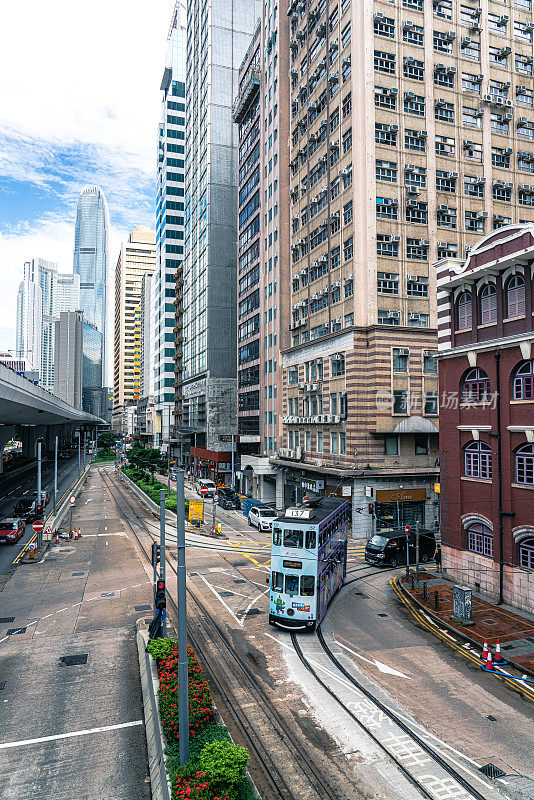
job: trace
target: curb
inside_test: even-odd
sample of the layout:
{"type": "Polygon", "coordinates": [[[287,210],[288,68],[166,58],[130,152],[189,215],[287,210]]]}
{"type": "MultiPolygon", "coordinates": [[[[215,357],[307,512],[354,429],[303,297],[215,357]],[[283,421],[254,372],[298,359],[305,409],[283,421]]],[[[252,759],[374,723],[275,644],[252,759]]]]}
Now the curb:
{"type": "MultiPolygon", "coordinates": [[[[467,635],[462,631],[446,622],[436,615],[428,608],[419,601],[419,599],[408,592],[401,582],[397,582],[399,575],[393,579],[393,585],[398,588],[403,595],[417,606],[420,610],[425,612],[430,617],[434,623],[447,629],[447,631],[456,635],[463,639],[468,643],[480,650],[481,644],[467,635]]],[[[509,659],[506,662],[523,673],[528,674],[534,677],[534,671],[509,659]]]]}
{"type": "Polygon", "coordinates": [[[143,707],[151,787],[151,794],[152,800],[171,800],[171,789],[165,765],[165,740],[159,717],[157,694],[158,681],[156,665],[154,661],[146,650],[148,639],[148,633],[143,619],[137,622],[137,644],[140,674],[143,699],[143,707]]]}

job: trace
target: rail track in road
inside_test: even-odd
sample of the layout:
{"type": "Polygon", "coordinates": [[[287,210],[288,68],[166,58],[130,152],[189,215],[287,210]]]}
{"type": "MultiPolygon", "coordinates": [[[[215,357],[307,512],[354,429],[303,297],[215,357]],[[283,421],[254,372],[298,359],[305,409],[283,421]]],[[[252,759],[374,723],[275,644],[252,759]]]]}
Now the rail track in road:
{"type": "MultiPolygon", "coordinates": [[[[319,800],[346,800],[346,790],[332,786],[336,780],[325,776],[325,765],[318,766],[310,755],[309,751],[292,729],[291,724],[281,712],[254,670],[237,650],[232,639],[194,591],[187,587],[188,596],[197,608],[196,618],[188,620],[188,634],[190,642],[203,661],[210,678],[211,685],[224,704],[242,740],[254,759],[255,767],[249,767],[256,782],[260,783],[254,772],[260,773],[262,782],[270,793],[262,792],[262,797],[280,800],[301,800],[315,798],[319,800]],[[224,658],[214,659],[214,653],[224,653],[224,658]]],[[[151,556],[135,527],[139,526],[155,541],[157,537],[137,514],[132,518],[119,500],[129,502],[121,488],[108,473],[101,471],[101,476],[119,515],[127,524],[147,560],[151,562],[151,556]]],[[[177,605],[169,593],[168,602],[172,609],[173,616],[177,617],[177,605]]],[[[167,559],[168,567],[176,574],[174,563],[167,559]]]]}

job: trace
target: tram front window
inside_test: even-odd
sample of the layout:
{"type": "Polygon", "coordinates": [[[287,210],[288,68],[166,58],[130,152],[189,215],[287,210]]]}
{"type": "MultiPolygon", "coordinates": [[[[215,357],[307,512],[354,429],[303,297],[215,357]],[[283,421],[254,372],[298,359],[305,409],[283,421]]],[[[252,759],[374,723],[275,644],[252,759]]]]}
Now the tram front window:
{"type": "Polygon", "coordinates": [[[281,545],[281,529],[277,527],[273,527],[273,543],[276,547],[281,545]]]}
{"type": "Polygon", "coordinates": [[[313,596],[315,592],[315,577],[313,576],[305,575],[301,577],[301,596],[313,596]]]}
{"type": "Polygon", "coordinates": [[[283,580],[284,576],[283,573],[277,572],[272,572],[272,587],[273,591],[279,591],[279,592],[283,591],[283,580]]]}
{"type": "Polygon", "coordinates": [[[285,530],[284,535],[284,547],[292,547],[301,548],[303,545],[303,532],[300,530],[285,530]]]}
{"type": "Polygon", "coordinates": [[[312,530],[308,530],[307,532],[306,530],[306,543],[305,547],[308,549],[315,549],[316,545],[316,532],[312,530]]]}
{"type": "Polygon", "coordinates": [[[285,582],[285,592],[288,594],[298,594],[299,590],[299,576],[290,575],[286,575],[285,582]]]}

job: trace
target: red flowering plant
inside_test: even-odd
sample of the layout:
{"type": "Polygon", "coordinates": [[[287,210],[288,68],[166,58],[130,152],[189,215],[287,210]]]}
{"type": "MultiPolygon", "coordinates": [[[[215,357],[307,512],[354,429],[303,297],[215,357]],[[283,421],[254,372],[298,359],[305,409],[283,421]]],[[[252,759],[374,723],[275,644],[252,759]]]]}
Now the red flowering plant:
{"type": "Polygon", "coordinates": [[[185,770],[186,774],[176,776],[172,786],[172,794],[173,800],[180,800],[183,798],[189,798],[189,800],[229,800],[229,796],[226,792],[222,795],[216,794],[213,787],[214,781],[208,777],[206,773],[199,771],[185,770]]]}
{"type": "MultiPolygon", "coordinates": [[[[160,685],[159,692],[159,706],[161,722],[168,741],[178,740],[178,651],[176,643],[168,656],[158,660],[157,665],[160,685]]],[[[194,736],[206,725],[214,720],[213,702],[209,686],[203,675],[202,669],[192,649],[188,646],[188,687],[190,736],[194,736]]]]}

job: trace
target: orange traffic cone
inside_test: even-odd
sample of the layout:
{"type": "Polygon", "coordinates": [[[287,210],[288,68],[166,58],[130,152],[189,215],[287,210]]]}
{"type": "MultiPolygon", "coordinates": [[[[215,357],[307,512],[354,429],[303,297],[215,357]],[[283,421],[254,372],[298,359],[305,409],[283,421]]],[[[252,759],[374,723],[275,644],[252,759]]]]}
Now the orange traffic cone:
{"type": "Polygon", "coordinates": [[[494,662],[497,663],[502,663],[505,661],[504,660],[501,654],[500,643],[500,639],[497,640],[495,655],[494,662]]]}
{"type": "Polygon", "coordinates": [[[78,538],[81,539],[82,537],[81,530],[82,529],[78,528],[78,538]]]}
{"type": "Polygon", "coordinates": [[[488,651],[488,647],[487,638],[485,638],[484,643],[482,656],[482,660],[487,660],[488,651]]]}
{"type": "Polygon", "coordinates": [[[57,529],[56,532],[55,544],[59,544],[60,542],[59,537],[59,533],[57,529]]]}
{"type": "Polygon", "coordinates": [[[493,664],[491,650],[488,650],[487,659],[484,668],[489,671],[494,671],[494,666],[493,664]]]}

